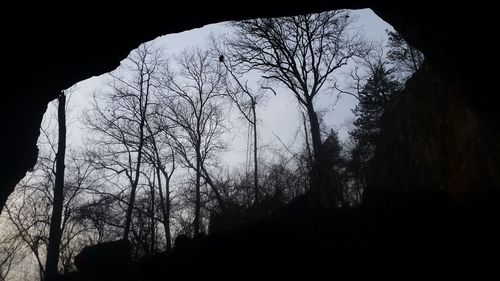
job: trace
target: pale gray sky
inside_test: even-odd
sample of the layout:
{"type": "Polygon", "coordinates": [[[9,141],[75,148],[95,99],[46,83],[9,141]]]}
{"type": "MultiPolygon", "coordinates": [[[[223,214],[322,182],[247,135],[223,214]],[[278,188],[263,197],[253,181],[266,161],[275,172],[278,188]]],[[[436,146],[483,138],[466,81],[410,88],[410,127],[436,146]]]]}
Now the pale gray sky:
{"type": "MultiPolygon", "coordinates": [[[[298,106],[291,94],[279,89],[277,96],[269,95],[265,103],[258,106],[258,116],[260,120],[259,137],[260,145],[273,146],[277,147],[282,146],[275,136],[276,135],[287,144],[292,143],[296,139],[296,145],[300,145],[303,141],[301,134],[296,138],[296,133],[301,123],[298,106]]],[[[154,44],[165,48],[168,55],[179,53],[182,49],[193,46],[198,46],[202,47],[206,45],[206,38],[212,33],[230,33],[231,29],[224,23],[217,23],[184,32],[162,36],[152,40],[154,44]]],[[[352,110],[356,104],[354,98],[343,95],[334,108],[335,96],[325,94],[317,104],[317,109],[326,112],[323,119],[326,126],[338,130],[341,138],[347,137],[347,132],[342,125],[348,120],[353,118],[352,110]]],[[[230,118],[234,121],[229,133],[225,137],[229,148],[222,156],[223,163],[229,166],[237,166],[245,162],[247,127],[244,123],[239,123],[235,120],[238,115],[235,109],[230,118]]],[[[78,115],[88,107],[88,103],[94,91],[104,87],[109,76],[105,74],[100,76],[91,78],[77,83],[72,90],[72,105],[74,113],[78,115]]],[[[385,42],[387,37],[385,30],[393,28],[377,16],[369,9],[351,11],[360,17],[357,24],[364,32],[368,39],[378,42],[385,42]]],[[[79,128],[80,124],[76,123],[73,129],[73,143],[78,144],[82,137],[79,128]]]]}

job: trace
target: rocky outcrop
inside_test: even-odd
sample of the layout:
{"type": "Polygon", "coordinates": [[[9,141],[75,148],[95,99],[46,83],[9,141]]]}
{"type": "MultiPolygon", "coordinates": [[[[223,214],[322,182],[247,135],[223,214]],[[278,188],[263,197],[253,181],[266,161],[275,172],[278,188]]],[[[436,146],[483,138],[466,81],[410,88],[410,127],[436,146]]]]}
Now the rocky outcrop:
{"type": "MultiPolygon", "coordinates": [[[[128,273],[132,265],[131,248],[129,241],[119,240],[118,241],[114,241],[86,247],[74,258],[74,263],[78,271],[78,278],[85,280],[103,280],[124,280],[128,277],[128,273]]],[[[71,278],[67,278],[63,280],[70,279],[71,278]]]]}
{"type": "Polygon", "coordinates": [[[498,132],[487,126],[478,112],[474,111],[464,98],[463,88],[457,86],[459,82],[447,80],[429,64],[425,64],[407,83],[405,89],[384,117],[381,138],[377,147],[374,164],[374,188],[383,188],[405,192],[427,191],[431,192],[439,190],[448,192],[452,198],[462,202],[469,201],[482,202],[499,199],[500,191],[500,149],[498,143],[498,132]]]}
{"type": "MultiPolygon", "coordinates": [[[[500,269],[495,258],[500,250],[499,223],[495,215],[483,216],[474,209],[453,204],[443,197],[434,199],[434,203],[429,205],[429,200],[419,201],[394,191],[386,191],[390,201],[398,204],[365,205],[359,208],[344,210],[322,208],[312,204],[304,197],[296,199],[293,203],[278,210],[268,217],[219,234],[200,235],[193,238],[180,236],[176,239],[173,250],[137,260],[126,271],[110,276],[107,269],[96,271],[92,278],[80,272],[65,275],[61,280],[130,280],[139,281],[194,279],[223,280],[320,280],[325,279],[354,280],[497,280],[500,276],[500,269]]],[[[113,264],[110,258],[98,261],[104,265],[113,264]]],[[[95,249],[102,247],[96,244],[95,249]]]]}

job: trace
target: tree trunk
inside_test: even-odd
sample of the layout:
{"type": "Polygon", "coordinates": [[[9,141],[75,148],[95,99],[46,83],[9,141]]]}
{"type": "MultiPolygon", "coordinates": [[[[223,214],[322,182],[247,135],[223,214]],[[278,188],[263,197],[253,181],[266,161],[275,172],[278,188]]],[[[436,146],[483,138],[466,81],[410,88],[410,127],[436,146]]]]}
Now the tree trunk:
{"type": "Polygon", "coordinates": [[[142,159],[142,155],[144,143],[144,119],[142,119],[140,126],[140,136],[138,148],[137,162],[135,172],[135,176],[134,180],[131,184],[131,192],[128,205],[126,216],[125,227],[124,231],[123,240],[128,240],[131,225],[133,209],[134,207],[136,192],[140,176],[140,168],[142,159]]]}
{"type": "Polygon", "coordinates": [[[56,157],[56,171],[54,191],[53,204],[50,227],[49,240],[47,252],[44,281],[52,281],[56,280],[59,257],[59,250],[61,241],[62,233],[61,225],[64,200],[64,181],[65,161],[66,139],[66,121],[65,110],[66,98],[64,92],[61,92],[58,99],[58,149],[56,157]]]}
{"type": "Polygon", "coordinates": [[[313,156],[314,156],[312,169],[311,188],[316,204],[320,204],[322,206],[334,206],[336,202],[335,191],[334,193],[331,186],[330,174],[328,171],[325,159],[327,157],[323,151],[322,146],[320,126],[318,118],[311,100],[307,105],[307,111],[309,120],[313,150],[313,156]]]}
{"type": "Polygon", "coordinates": [[[146,89],[146,93],[144,93],[143,84],[144,80],[141,74],[140,88],[139,109],[140,113],[139,136],[139,140],[137,156],[137,161],[135,171],[135,176],[134,180],[131,185],[131,192],[128,206],[126,216],[125,227],[124,231],[123,240],[128,240],[132,219],[132,215],[135,202],[136,191],[138,184],[141,172],[140,171],[143,151],[144,143],[144,132],[146,120],[146,111],[148,103],[149,87],[149,79],[147,82],[146,89]],[[146,98],[144,103],[143,98],[146,98]]]}
{"type": "Polygon", "coordinates": [[[201,168],[202,172],[202,176],[206,182],[211,188],[214,193],[218,203],[221,210],[224,210],[225,208],[225,204],[223,199],[219,191],[212,180],[208,173],[208,172],[204,166],[202,164],[201,168]]]}
{"type": "Polygon", "coordinates": [[[314,159],[321,158],[320,152],[321,148],[321,133],[320,129],[319,120],[313,106],[312,101],[308,104],[307,109],[307,111],[310,124],[311,135],[313,150],[314,159]]]}
{"type": "MultiPolygon", "coordinates": [[[[312,179],[312,174],[313,161],[313,157],[310,146],[309,139],[309,135],[307,126],[306,122],[307,122],[305,115],[302,112],[304,130],[305,136],[305,141],[307,157],[307,165],[309,179],[312,179]]],[[[306,191],[309,189],[305,187],[304,191],[306,191]]],[[[310,182],[309,184],[309,188],[311,187],[310,182]]]]}
{"type": "Polygon", "coordinates": [[[155,193],[154,184],[150,187],[151,199],[151,210],[150,208],[151,220],[150,230],[151,232],[151,254],[155,254],[156,252],[156,240],[155,236],[156,232],[155,221],[155,193]]]}
{"type": "Polygon", "coordinates": [[[165,211],[166,215],[164,216],[165,234],[166,236],[167,250],[170,250],[172,247],[172,242],[170,228],[170,190],[169,186],[170,182],[170,178],[166,178],[165,192],[166,190],[165,199],[165,211]]]}
{"type": "Polygon", "coordinates": [[[128,236],[129,236],[132,218],[132,216],[135,200],[136,193],[136,189],[138,184],[139,176],[140,172],[139,172],[141,157],[140,158],[141,152],[139,150],[138,163],[135,178],[131,185],[131,193],[129,199],[126,215],[125,227],[124,231],[123,240],[128,240],[128,236]]]}
{"type": "MultiPolygon", "coordinates": [[[[170,222],[170,208],[169,187],[169,178],[167,173],[162,171],[162,172],[166,179],[165,185],[166,193],[167,194],[163,195],[161,180],[161,175],[160,173],[161,169],[157,166],[156,171],[158,180],[159,190],[160,202],[160,206],[162,213],[163,218],[162,223],[164,227],[167,251],[171,250],[171,245],[170,222]]],[[[159,162],[157,165],[161,165],[159,162]]]]}
{"type": "Polygon", "coordinates": [[[198,139],[196,146],[196,179],[195,208],[194,229],[194,234],[196,235],[200,233],[200,218],[201,198],[200,194],[201,190],[201,156],[200,149],[201,146],[198,139]]]}
{"type": "Polygon", "coordinates": [[[252,124],[253,126],[253,130],[254,148],[253,146],[254,152],[254,182],[255,202],[256,203],[258,203],[260,198],[259,197],[258,175],[258,169],[257,148],[258,150],[257,141],[257,127],[256,112],[255,108],[256,104],[254,100],[253,99],[251,100],[252,104],[252,114],[253,120],[252,124]]]}

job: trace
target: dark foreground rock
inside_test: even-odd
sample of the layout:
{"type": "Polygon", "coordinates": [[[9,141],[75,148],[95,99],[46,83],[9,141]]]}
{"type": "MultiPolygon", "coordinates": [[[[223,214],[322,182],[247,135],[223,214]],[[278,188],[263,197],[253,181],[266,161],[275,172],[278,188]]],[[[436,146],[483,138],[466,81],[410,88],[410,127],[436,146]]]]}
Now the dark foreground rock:
{"type": "Polygon", "coordinates": [[[129,241],[119,240],[86,247],[75,257],[74,261],[75,265],[78,270],[77,274],[74,273],[69,276],[70,280],[123,280],[127,279],[132,264],[131,253],[131,247],[129,241]]]}
{"type": "MultiPolygon", "coordinates": [[[[114,268],[115,260],[101,258],[102,268],[92,268],[101,272],[87,273],[75,273],[66,280],[173,280],[199,278],[226,280],[281,280],[290,278],[302,280],[322,280],[326,279],[349,280],[432,280],[437,278],[443,280],[498,280],[500,273],[498,258],[500,252],[498,210],[485,210],[473,209],[453,203],[446,194],[404,194],[391,191],[371,192],[378,203],[347,210],[335,210],[318,208],[308,205],[306,198],[301,198],[264,220],[240,227],[232,231],[191,238],[180,236],[171,252],[143,258],[137,261],[125,271],[111,276],[105,264],[114,268]]],[[[101,252],[96,245],[94,254],[101,252]]],[[[95,258],[93,253],[86,256],[95,258]]],[[[108,249],[114,248],[104,245],[108,249]]]]}

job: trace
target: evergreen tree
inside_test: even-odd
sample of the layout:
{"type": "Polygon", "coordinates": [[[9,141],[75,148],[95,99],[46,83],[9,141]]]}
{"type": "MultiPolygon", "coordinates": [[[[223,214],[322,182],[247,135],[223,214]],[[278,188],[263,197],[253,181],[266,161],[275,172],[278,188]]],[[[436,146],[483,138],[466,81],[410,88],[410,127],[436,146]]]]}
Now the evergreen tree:
{"type": "Polygon", "coordinates": [[[345,169],[347,161],[343,155],[343,148],[339,140],[338,133],[332,129],[325,140],[322,144],[325,155],[325,160],[326,169],[329,173],[329,178],[331,181],[330,186],[335,189],[336,197],[340,205],[344,207],[348,205],[349,200],[346,191],[346,178],[345,169]]]}
{"type": "Polygon", "coordinates": [[[395,70],[387,68],[383,62],[378,62],[371,67],[368,80],[359,95],[359,103],[353,111],[356,117],[354,122],[355,128],[350,134],[354,141],[355,145],[351,152],[351,158],[350,169],[356,185],[360,188],[364,188],[366,183],[366,179],[369,172],[369,163],[374,153],[375,147],[380,130],[380,121],[384,112],[396,97],[401,88],[401,84],[395,79],[394,74],[395,70]]]}

